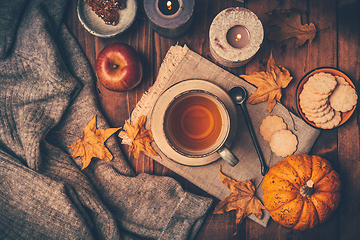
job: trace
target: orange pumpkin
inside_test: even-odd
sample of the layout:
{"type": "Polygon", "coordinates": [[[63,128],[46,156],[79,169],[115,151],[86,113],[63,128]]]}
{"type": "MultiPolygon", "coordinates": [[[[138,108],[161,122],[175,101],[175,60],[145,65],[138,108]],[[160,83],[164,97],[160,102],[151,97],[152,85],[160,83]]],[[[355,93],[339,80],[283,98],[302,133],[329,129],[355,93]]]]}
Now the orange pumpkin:
{"type": "Polygon", "coordinates": [[[341,184],[338,174],[332,168],[331,164],[325,159],[319,156],[312,156],[304,154],[296,154],[287,157],[271,167],[265,176],[262,184],[264,205],[269,212],[273,220],[287,227],[302,230],[312,228],[328,219],[332,213],[339,205],[341,184]]]}

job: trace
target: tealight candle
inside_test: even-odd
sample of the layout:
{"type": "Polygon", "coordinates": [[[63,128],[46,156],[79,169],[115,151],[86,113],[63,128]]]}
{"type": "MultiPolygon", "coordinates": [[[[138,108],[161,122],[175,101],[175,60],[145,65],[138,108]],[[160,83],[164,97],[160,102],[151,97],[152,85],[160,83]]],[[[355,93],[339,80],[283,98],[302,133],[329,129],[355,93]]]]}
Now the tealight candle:
{"type": "Polygon", "coordinates": [[[228,42],[232,47],[237,48],[242,48],[246,46],[250,41],[250,36],[249,32],[246,27],[239,25],[233,27],[227,32],[227,36],[226,37],[228,42]]]}
{"type": "Polygon", "coordinates": [[[179,1],[177,0],[159,0],[158,5],[158,7],[161,13],[165,15],[172,15],[176,13],[179,9],[179,1]]]}
{"type": "Polygon", "coordinates": [[[209,32],[209,37],[210,51],[215,60],[220,64],[227,67],[239,67],[249,62],[259,49],[263,41],[264,35],[264,31],[262,23],[254,13],[248,9],[236,7],[238,8],[229,8],[222,11],[213,19],[209,32]]]}
{"type": "Polygon", "coordinates": [[[188,30],[192,23],[193,19],[193,15],[195,4],[195,0],[144,0],[144,9],[147,17],[153,30],[158,34],[163,37],[168,38],[176,38],[184,34],[188,30]]]}

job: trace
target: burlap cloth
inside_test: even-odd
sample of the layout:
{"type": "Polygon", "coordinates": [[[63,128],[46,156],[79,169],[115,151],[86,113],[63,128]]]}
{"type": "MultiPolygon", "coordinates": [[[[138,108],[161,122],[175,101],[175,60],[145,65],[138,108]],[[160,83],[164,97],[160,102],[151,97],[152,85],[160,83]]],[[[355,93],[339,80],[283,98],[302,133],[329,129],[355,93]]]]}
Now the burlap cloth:
{"type": "MultiPolygon", "coordinates": [[[[238,125],[237,134],[231,148],[232,152],[239,158],[240,162],[234,167],[229,166],[225,161],[221,159],[205,166],[192,167],[179,164],[172,160],[167,158],[153,142],[153,146],[162,158],[150,156],[161,164],[175,172],[196,185],[208,193],[221,200],[231,193],[229,189],[221,183],[219,172],[220,165],[224,174],[238,181],[242,181],[250,179],[255,179],[255,183],[257,187],[256,195],[262,200],[262,190],[261,185],[263,177],[260,172],[260,163],[244,118],[241,110],[238,106],[237,110],[238,118],[238,125]]],[[[144,114],[148,116],[147,128],[150,129],[151,124],[151,110],[161,93],[173,84],[183,80],[196,78],[210,81],[228,91],[233,87],[239,85],[244,86],[250,95],[257,89],[242,79],[237,77],[192,51],[186,46],[175,45],[171,47],[166,55],[160,68],[156,82],[143,96],[132,113],[131,118],[131,122],[136,122],[137,118],[144,114]]],[[[277,103],[273,110],[270,114],[267,112],[268,106],[266,101],[255,105],[246,104],[260,145],[264,156],[269,167],[273,165],[283,158],[279,157],[272,153],[268,142],[264,140],[259,131],[262,120],[268,115],[276,115],[282,117],[287,125],[288,129],[292,131],[298,137],[298,145],[295,153],[308,153],[319,135],[320,131],[309,126],[302,120],[290,112],[281,104],[277,103]]],[[[257,219],[252,213],[249,217],[263,226],[266,226],[270,217],[269,212],[265,211],[262,220],[257,219]]]]}

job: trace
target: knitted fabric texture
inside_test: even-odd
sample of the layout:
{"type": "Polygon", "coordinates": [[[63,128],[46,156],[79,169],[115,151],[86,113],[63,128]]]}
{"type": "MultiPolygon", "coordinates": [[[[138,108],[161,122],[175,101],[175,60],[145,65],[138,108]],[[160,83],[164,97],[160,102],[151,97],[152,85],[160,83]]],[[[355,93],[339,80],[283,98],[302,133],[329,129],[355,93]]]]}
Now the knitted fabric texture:
{"type": "Polygon", "coordinates": [[[0,133],[0,239],[136,239],[140,236],[157,239],[192,239],[200,227],[211,204],[211,200],[185,192],[173,178],[143,174],[135,175],[122,154],[114,136],[105,143],[115,157],[110,163],[93,158],[91,164],[81,172],[81,159],[71,159],[71,149],[66,147],[79,139],[71,135],[58,133],[65,132],[81,136],[84,128],[95,114],[97,115],[97,129],[109,127],[97,106],[95,88],[95,79],[90,65],[76,42],[62,22],[62,18],[67,4],[66,0],[49,1],[43,0],[0,0],[0,133]]]}

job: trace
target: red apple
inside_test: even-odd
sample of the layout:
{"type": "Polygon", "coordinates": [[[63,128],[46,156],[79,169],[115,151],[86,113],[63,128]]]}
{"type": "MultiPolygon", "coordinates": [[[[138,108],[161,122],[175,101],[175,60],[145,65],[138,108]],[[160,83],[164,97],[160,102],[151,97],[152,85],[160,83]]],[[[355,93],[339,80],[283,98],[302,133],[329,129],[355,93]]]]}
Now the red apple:
{"type": "Polygon", "coordinates": [[[129,90],[133,88],[139,84],[142,78],[142,67],[140,59],[135,49],[128,45],[123,43],[114,43],[105,47],[99,54],[96,60],[96,74],[99,80],[103,85],[106,88],[113,91],[124,91],[129,90]]]}

